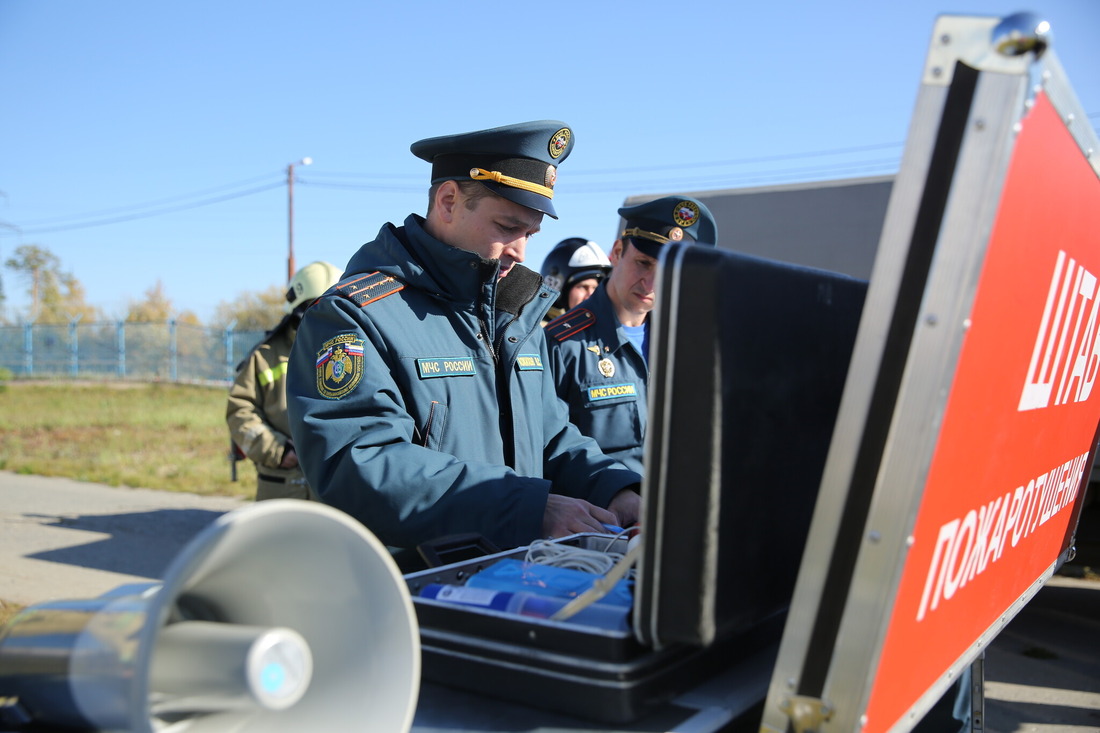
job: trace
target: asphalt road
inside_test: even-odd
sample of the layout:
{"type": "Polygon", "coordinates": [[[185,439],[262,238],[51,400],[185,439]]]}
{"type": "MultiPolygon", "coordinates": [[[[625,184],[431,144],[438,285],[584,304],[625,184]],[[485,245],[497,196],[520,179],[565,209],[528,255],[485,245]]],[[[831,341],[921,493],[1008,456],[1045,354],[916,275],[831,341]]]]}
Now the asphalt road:
{"type": "Polygon", "coordinates": [[[26,605],[49,600],[93,598],[120,585],[159,579],[173,558],[196,533],[220,515],[247,503],[236,499],[137,489],[121,489],[66,479],[0,473],[0,600],[26,605]]]}
{"type": "MultiPolygon", "coordinates": [[[[173,558],[195,534],[221,514],[248,503],[241,500],[135,489],[119,489],[73,481],[0,472],[0,600],[27,605],[51,600],[93,598],[124,584],[158,580],[173,558]]],[[[1079,733],[1100,730],[1100,581],[1059,575],[1052,579],[990,645],[986,655],[986,732],[1079,733]]],[[[1085,566],[1100,568],[1100,502],[1093,502],[1082,522],[1081,556],[1066,568],[1079,574],[1085,566]]]]}

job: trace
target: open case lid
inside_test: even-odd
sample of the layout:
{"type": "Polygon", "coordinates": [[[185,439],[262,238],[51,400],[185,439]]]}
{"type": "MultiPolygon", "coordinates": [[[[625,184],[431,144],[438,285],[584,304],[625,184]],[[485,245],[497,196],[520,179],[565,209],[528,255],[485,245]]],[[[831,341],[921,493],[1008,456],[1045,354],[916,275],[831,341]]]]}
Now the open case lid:
{"type": "Polygon", "coordinates": [[[762,730],[885,731],[911,728],[1065,559],[1071,548],[1100,423],[1098,312],[1100,308],[1100,146],[1049,44],[1047,23],[1023,13],[1006,19],[942,15],[936,23],[902,163],[893,190],[817,503],[764,712],[762,730]]]}
{"type": "Polygon", "coordinates": [[[707,245],[666,246],[658,272],[656,308],[651,314],[648,394],[650,411],[646,440],[642,527],[644,543],[636,577],[634,632],[642,643],[659,649],[672,643],[705,646],[750,634],[758,641],[768,634],[777,645],[809,527],[866,292],[866,282],[831,272],[766,260],[707,245]]]}

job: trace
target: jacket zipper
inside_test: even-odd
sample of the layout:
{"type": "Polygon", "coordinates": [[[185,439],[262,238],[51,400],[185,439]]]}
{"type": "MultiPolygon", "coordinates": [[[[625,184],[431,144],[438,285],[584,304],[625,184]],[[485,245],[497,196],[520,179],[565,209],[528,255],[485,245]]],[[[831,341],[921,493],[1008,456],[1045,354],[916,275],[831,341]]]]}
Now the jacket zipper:
{"type": "Polygon", "coordinates": [[[480,291],[478,296],[477,309],[476,311],[479,325],[481,330],[480,335],[494,361],[494,364],[499,364],[498,354],[489,334],[488,324],[483,315],[484,307],[484,291],[480,291]]]}

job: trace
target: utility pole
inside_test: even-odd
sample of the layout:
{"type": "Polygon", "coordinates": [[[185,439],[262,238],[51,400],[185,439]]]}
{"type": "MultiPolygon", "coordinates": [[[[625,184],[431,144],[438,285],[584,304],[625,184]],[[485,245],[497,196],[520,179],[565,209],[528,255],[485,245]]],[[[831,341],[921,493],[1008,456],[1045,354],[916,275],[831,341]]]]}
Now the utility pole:
{"type": "Polygon", "coordinates": [[[295,274],[295,263],[293,247],[293,195],[294,169],[296,165],[310,165],[312,162],[312,158],[306,157],[294,163],[287,165],[288,210],[288,255],[287,266],[288,268],[287,279],[288,284],[295,274]]]}

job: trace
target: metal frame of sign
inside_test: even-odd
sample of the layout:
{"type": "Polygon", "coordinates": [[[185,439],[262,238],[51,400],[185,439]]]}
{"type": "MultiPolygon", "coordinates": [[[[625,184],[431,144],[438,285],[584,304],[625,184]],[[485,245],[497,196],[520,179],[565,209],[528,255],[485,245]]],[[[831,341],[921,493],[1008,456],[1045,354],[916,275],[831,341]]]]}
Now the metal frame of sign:
{"type": "Polygon", "coordinates": [[[1004,17],[942,16],[936,21],[903,159],[894,185],[814,518],[763,715],[761,731],[903,731],[912,728],[1069,555],[1100,422],[1100,390],[1091,394],[1100,355],[1096,304],[1100,303],[1100,147],[1049,42],[1049,26],[1033,15],[1004,17]]]}

